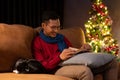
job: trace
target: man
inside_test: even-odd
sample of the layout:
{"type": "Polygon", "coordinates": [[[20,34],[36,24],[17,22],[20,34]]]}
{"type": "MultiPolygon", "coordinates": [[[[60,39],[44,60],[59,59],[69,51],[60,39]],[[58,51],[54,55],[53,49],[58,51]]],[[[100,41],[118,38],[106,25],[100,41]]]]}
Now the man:
{"type": "MultiPolygon", "coordinates": [[[[42,22],[41,27],[42,25],[42,30],[41,30],[39,35],[34,39],[33,46],[33,50],[34,56],[36,60],[40,61],[47,71],[48,73],[53,72],[57,75],[60,75],[68,77],[79,80],[93,80],[93,74],[90,69],[89,67],[81,65],[75,65],[60,67],[58,66],[60,62],[65,60],[68,59],[74,55],[75,55],[76,51],[72,49],[68,48],[72,46],[68,39],[64,36],[60,34],[58,34],[58,33],[60,29],[60,21],[59,17],[56,13],[52,12],[47,12],[43,14],[42,18],[42,22]]],[[[83,51],[90,50],[91,48],[88,44],[84,44],[80,49],[83,51]]],[[[117,80],[117,78],[111,79],[109,79],[105,77],[106,79],[104,80],[117,80]]],[[[110,77],[109,75],[111,74],[108,74],[109,78],[110,77]]],[[[111,68],[110,66],[109,68],[111,68]]],[[[116,67],[116,64],[115,65],[116,67]]]]}

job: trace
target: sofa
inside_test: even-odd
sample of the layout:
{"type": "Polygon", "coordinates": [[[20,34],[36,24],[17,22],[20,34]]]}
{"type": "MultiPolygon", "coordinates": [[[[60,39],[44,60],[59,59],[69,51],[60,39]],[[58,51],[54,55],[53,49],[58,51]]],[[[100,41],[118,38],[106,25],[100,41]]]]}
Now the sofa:
{"type": "MultiPolygon", "coordinates": [[[[32,43],[33,39],[38,33],[41,28],[40,27],[34,28],[33,28],[29,26],[18,24],[10,24],[0,23],[0,80],[74,80],[72,79],[67,77],[51,74],[19,74],[13,73],[13,69],[16,61],[21,58],[24,58],[29,59],[33,58],[32,55],[32,43]]],[[[75,27],[77,28],[68,28],[60,30],[60,33],[65,35],[70,41],[75,48],[80,47],[84,42],[85,44],[85,38],[83,30],[79,27],[75,27]]],[[[101,74],[99,74],[94,76],[94,80],[103,80],[103,78],[101,74]]],[[[120,73],[120,69],[118,72],[120,73]]]]}

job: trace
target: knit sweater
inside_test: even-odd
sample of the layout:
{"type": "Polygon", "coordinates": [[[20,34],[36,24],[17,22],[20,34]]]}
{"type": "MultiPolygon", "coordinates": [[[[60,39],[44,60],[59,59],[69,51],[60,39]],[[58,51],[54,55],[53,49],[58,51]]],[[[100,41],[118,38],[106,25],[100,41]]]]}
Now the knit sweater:
{"type": "MultiPolygon", "coordinates": [[[[60,52],[58,48],[58,44],[56,43],[48,43],[43,40],[42,40],[40,36],[38,36],[34,39],[33,44],[33,54],[36,60],[40,61],[43,66],[44,66],[47,71],[50,71],[55,69],[61,61],[60,56],[59,58],[60,52]]],[[[67,47],[71,46],[71,44],[68,40],[68,39],[64,37],[64,40],[67,46],[67,47]]]]}

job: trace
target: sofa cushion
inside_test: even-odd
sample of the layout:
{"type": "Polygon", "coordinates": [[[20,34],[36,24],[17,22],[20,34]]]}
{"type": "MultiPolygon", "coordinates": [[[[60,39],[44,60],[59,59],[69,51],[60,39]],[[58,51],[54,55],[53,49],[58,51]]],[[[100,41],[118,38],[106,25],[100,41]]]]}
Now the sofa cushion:
{"type": "Polygon", "coordinates": [[[34,30],[30,27],[24,25],[20,25],[14,24],[15,25],[2,24],[1,22],[0,27],[0,72],[8,71],[12,71],[12,67],[13,67],[17,59],[18,60],[20,58],[32,58],[31,47],[31,43],[34,36],[34,30]]]}
{"type": "Polygon", "coordinates": [[[46,74],[22,74],[8,73],[2,73],[1,75],[0,73],[0,78],[1,76],[0,80],[73,80],[73,79],[61,76],[54,75],[46,74]]]}

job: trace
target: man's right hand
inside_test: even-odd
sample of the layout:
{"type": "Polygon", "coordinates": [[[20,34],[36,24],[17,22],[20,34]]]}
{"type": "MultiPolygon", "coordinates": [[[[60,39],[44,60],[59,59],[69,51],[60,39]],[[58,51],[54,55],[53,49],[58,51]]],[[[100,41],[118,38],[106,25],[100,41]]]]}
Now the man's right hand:
{"type": "Polygon", "coordinates": [[[75,52],[77,51],[67,48],[69,49],[64,49],[60,55],[61,60],[65,60],[71,57],[76,54],[75,52]]]}

